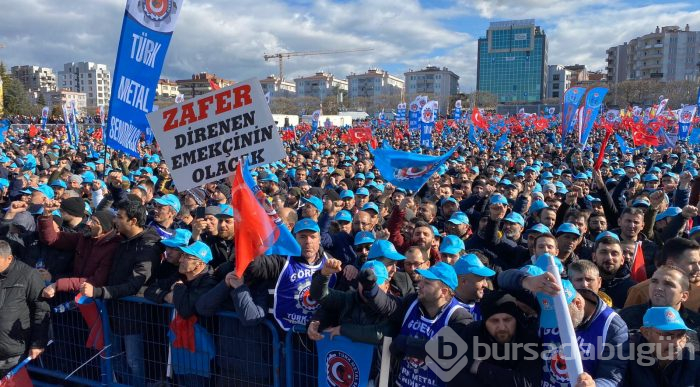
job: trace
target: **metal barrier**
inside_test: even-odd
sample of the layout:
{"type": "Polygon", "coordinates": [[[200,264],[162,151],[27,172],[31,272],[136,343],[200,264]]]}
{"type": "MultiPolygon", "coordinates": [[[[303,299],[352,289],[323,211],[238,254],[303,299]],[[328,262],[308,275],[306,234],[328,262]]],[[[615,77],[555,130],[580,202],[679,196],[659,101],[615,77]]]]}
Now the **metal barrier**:
{"type": "MultiPolygon", "coordinates": [[[[37,361],[30,365],[29,370],[36,375],[92,386],[135,386],[170,385],[203,387],[212,386],[280,386],[280,360],[281,344],[277,328],[272,322],[265,320],[257,326],[244,326],[234,312],[219,312],[215,318],[199,318],[198,322],[209,334],[195,335],[197,347],[209,348],[209,351],[189,353],[186,349],[179,351],[170,347],[169,328],[173,315],[173,306],[169,304],[158,305],[140,297],[129,297],[109,303],[109,309],[98,303],[103,325],[105,348],[101,353],[85,347],[87,328],[80,313],[76,310],[52,314],[52,326],[54,342],[37,361]]],[[[52,307],[64,304],[70,297],[64,294],[51,299],[52,307]]]]}
{"type": "Polygon", "coordinates": [[[301,325],[296,325],[286,334],[284,351],[285,357],[285,372],[286,386],[290,387],[295,386],[313,386],[317,385],[318,366],[316,347],[313,341],[309,339],[306,333],[306,327],[301,325]]]}

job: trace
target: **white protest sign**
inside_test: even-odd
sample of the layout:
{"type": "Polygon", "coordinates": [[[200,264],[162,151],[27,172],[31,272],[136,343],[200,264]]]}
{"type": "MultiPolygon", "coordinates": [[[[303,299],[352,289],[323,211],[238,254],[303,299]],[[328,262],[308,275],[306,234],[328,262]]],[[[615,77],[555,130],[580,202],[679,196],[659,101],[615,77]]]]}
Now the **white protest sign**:
{"type": "Polygon", "coordinates": [[[240,157],[248,157],[250,167],[277,161],[285,157],[285,150],[258,79],[250,79],[197,97],[147,115],[150,125],[178,190],[182,191],[225,178],[233,173],[240,157]]]}

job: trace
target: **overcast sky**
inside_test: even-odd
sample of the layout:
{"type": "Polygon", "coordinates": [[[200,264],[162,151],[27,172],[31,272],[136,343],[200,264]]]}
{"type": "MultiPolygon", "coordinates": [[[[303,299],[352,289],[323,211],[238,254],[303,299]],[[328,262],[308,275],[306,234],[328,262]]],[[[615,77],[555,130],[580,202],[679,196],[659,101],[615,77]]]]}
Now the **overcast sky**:
{"type": "MultiPolygon", "coordinates": [[[[431,65],[446,66],[460,76],[460,89],[467,93],[475,88],[477,39],[484,35],[490,21],[532,18],[545,30],[549,44],[549,64],[584,64],[593,70],[605,68],[605,49],[653,31],[656,26],[689,24],[692,30],[700,30],[700,1],[596,0],[466,0],[444,1],[388,0],[287,0],[186,0],[166,58],[162,77],[174,79],[189,78],[194,72],[207,71],[228,79],[241,80],[253,77],[261,78],[277,72],[277,62],[264,62],[264,53],[372,48],[371,52],[290,58],[285,63],[285,77],[289,79],[323,70],[344,78],[351,72],[362,73],[372,66],[402,77],[405,71],[431,65]]],[[[124,13],[126,0],[0,0],[0,41],[5,47],[0,50],[0,60],[9,66],[24,64],[47,66],[58,72],[67,61],[91,61],[114,66],[119,33],[124,13]]]]}

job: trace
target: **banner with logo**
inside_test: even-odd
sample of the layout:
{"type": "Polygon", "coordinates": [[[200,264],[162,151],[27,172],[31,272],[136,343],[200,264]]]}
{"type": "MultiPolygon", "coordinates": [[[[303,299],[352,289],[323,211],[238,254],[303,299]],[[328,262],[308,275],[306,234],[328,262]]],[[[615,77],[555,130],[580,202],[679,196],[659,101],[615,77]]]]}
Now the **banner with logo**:
{"type": "Polygon", "coordinates": [[[49,108],[48,106],[44,106],[42,110],[41,119],[41,124],[42,130],[45,130],[46,129],[46,125],[49,113],[49,108]]]}
{"type": "Polygon", "coordinates": [[[454,112],[454,120],[459,120],[461,119],[462,109],[461,100],[457,100],[455,103],[454,112]]]}
{"type": "Polygon", "coordinates": [[[107,146],[132,156],[139,157],[138,143],[149,126],[146,115],[153,111],[153,102],[167,50],[184,0],[128,0],[122,27],[113,77],[107,128],[107,146]]]}
{"type": "Polygon", "coordinates": [[[239,158],[246,157],[252,167],[277,161],[286,156],[282,141],[261,87],[257,79],[250,79],[218,90],[214,90],[190,100],[164,108],[147,116],[176,186],[182,191],[225,178],[234,172],[239,158]]]}
{"type": "Polygon", "coordinates": [[[399,103],[397,106],[397,112],[395,118],[396,121],[400,121],[401,122],[406,120],[406,103],[399,103]]]}
{"type": "Polygon", "coordinates": [[[432,133],[435,125],[435,121],[437,106],[437,101],[431,101],[424,104],[424,105],[421,111],[421,115],[420,124],[421,128],[420,137],[420,145],[424,147],[433,148],[432,133]]]}
{"type": "Polygon", "coordinates": [[[561,136],[562,145],[564,145],[567,136],[573,127],[576,117],[576,113],[583,99],[586,89],[583,87],[573,87],[565,91],[561,117],[562,115],[562,138],[561,136]]]}
{"type": "Polygon", "coordinates": [[[678,139],[683,141],[687,140],[690,131],[690,127],[697,110],[697,105],[687,105],[682,108],[679,113],[678,118],[678,123],[679,127],[678,132],[678,139]]]}
{"type": "Polygon", "coordinates": [[[318,381],[317,385],[322,386],[354,387],[367,386],[370,378],[370,374],[375,346],[364,343],[357,343],[343,336],[335,336],[332,340],[326,337],[316,343],[318,358],[318,381]]]}
{"type": "Polygon", "coordinates": [[[413,132],[419,130],[420,124],[420,106],[417,99],[412,102],[409,105],[408,117],[408,121],[409,131],[413,132]]]}
{"type": "Polygon", "coordinates": [[[581,133],[581,138],[580,143],[585,145],[590,135],[591,131],[601,109],[604,98],[608,91],[608,89],[603,87],[595,87],[588,91],[585,98],[585,104],[582,110],[581,133]]]}

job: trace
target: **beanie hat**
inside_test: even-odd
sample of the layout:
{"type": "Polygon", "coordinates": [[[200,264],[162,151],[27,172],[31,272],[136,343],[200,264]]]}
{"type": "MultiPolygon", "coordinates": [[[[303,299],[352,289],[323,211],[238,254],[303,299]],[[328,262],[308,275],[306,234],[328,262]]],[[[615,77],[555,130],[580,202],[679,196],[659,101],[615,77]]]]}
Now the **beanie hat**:
{"type": "Polygon", "coordinates": [[[109,211],[104,210],[100,210],[95,212],[92,216],[98,220],[102,228],[103,232],[107,232],[113,230],[113,221],[114,215],[109,211]]]}
{"type": "Polygon", "coordinates": [[[479,304],[482,316],[482,321],[485,321],[492,316],[499,313],[505,313],[511,315],[519,322],[523,321],[524,313],[519,308],[516,303],[516,299],[511,295],[501,290],[487,293],[479,304]]]}
{"type": "Polygon", "coordinates": [[[85,207],[83,199],[77,197],[73,197],[64,200],[61,202],[60,209],[73,216],[79,217],[83,217],[85,213],[85,207]]]}
{"type": "Polygon", "coordinates": [[[218,184],[216,189],[220,192],[228,199],[232,198],[231,197],[231,187],[228,186],[228,185],[221,183],[222,184],[218,184]]]}

